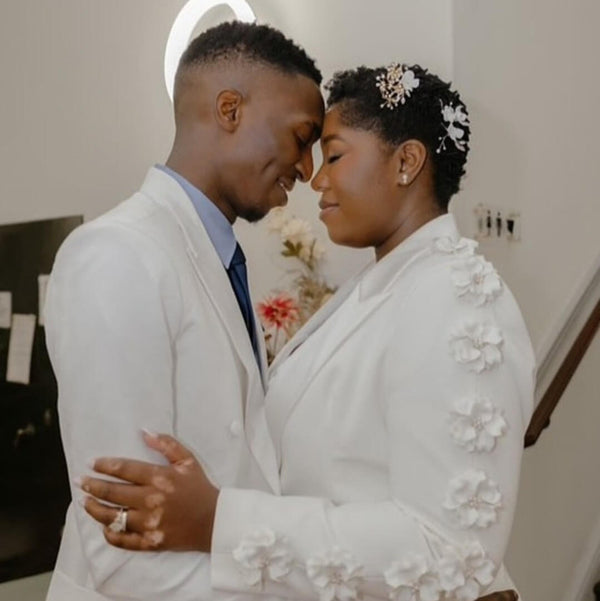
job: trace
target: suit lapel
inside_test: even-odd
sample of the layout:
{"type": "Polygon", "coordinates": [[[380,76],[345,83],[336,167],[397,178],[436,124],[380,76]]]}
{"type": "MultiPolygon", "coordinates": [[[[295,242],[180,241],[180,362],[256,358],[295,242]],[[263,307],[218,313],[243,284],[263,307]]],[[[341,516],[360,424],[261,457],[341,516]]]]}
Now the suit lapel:
{"type": "MultiPolygon", "coordinates": [[[[245,399],[241,399],[244,415],[246,437],[250,448],[267,481],[275,491],[280,490],[274,450],[267,428],[264,413],[265,349],[260,340],[262,332],[258,331],[261,368],[257,363],[249,336],[236,298],[225,269],[200,219],[186,193],[170,176],[156,169],[151,169],[142,188],[141,192],[163,207],[170,213],[178,227],[186,245],[186,251],[195,273],[203,287],[230,338],[231,344],[240,359],[248,377],[248,384],[245,399]]],[[[255,314],[256,324],[260,323],[255,314]]]]}

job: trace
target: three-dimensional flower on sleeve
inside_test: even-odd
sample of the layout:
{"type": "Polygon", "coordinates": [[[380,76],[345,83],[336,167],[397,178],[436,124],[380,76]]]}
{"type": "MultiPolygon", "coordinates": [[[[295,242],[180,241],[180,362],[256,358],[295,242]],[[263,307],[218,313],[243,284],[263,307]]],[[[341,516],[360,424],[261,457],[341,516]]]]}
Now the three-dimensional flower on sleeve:
{"type": "Polygon", "coordinates": [[[470,469],[450,481],[444,502],[443,507],[451,513],[460,527],[465,528],[476,527],[485,529],[497,521],[502,498],[497,482],[491,480],[482,470],[470,469]]]}
{"type": "Polygon", "coordinates": [[[244,575],[246,582],[249,586],[259,586],[264,583],[265,577],[277,582],[282,580],[291,570],[293,566],[293,559],[284,542],[277,537],[273,531],[266,527],[261,527],[246,535],[233,551],[233,557],[244,575]]]}
{"type": "Polygon", "coordinates": [[[452,354],[457,362],[465,365],[469,370],[479,373],[500,363],[503,359],[501,349],[503,339],[500,329],[495,326],[478,322],[465,322],[450,334],[450,346],[452,354]]]}
{"type": "Polygon", "coordinates": [[[455,443],[464,448],[469,452],[489,452],[493,450],[497,440],[507,431],[507,424],[501,412],[488,398],[480,396],[471,396],[458,399],[454,404],[450,414],[450,433],[455,443]]]}
{"type": "Polygon", "coordinates": [[[352,555],[336,546],[324,553],[309,558],[306,563],[307,575],[314,585],[318,592],[320,601],[356,601],[359,597],[358,588],[363,579],[362,574],[362,566],[356,561],[352,555]]]}
{"type": "Polygon", "coordinates": [[[406,556],[392,564],[384,573],[385,582],[391,589],[389,597],[393,601],[438,601],[441,590],[439,579],[435,570],[423,555],[413,553],[406,556]]]}
{"type": "Polygon", "coordinates": [[[480,306],[496,298],[502,292],[502,284],[500,278],[492,264],[479,255],[475,255],[464,260],[452,266],[452,280],[457,296],[477,306],[480,306]]]}

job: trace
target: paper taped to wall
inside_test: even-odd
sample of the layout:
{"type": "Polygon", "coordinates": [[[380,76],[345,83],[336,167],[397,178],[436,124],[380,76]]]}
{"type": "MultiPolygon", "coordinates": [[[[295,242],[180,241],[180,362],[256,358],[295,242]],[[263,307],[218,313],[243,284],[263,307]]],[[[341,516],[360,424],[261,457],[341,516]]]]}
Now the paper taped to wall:
{"type": "Polygon", "coordinates": [[[27,314],[14,314],[12,320],[12,326],[8,354],[8,360],[6,376],[6,382],[20,383],[28,385],[30,382],[30,377],[31,361],[36,323],[36,316],[27,314]]]}
{"type": "Polygon", "coordinates": [[[38,310],[39,314],[38,318],[38,322],[40,326],[44,326],[44,311],[46,295],[47,287],[50,275],[38,275],[38,293],[39,297],[38,304],[38,310]]]}
{"type": "Polygon", "coordinates": [[[12,292],[1,291],[0,294],[0,328],[6,329],[10,329],[11,325],[12,311],[12,292]]]}

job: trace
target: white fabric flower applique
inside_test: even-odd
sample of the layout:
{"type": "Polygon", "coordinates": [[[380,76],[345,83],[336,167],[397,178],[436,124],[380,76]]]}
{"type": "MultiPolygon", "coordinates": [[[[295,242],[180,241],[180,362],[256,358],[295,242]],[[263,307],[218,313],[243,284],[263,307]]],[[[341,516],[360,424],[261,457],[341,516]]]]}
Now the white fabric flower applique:
{"type": "Polygon", "coordinates": [[[507,430],[507,424],[499,409],[486,397],[478,396],[460,398],[454,404],[450,414],[450,434],[455,443],[470,452],[491,452],[495,447],[497,439],[504,435],[507,430]]]}
{"type": "Polygon", "coordinates": [[[244,575],[246,582],[249,586],[261,586],[266,578],[279,582],[290,572],[293,566],[293,559],[283,540],[277,537],[273,531],[266,527],[260,527],[246,536],[233,551],[233,557],[244,575]]]}
{"type": "Polygon", "coordinates": [[[436,601],[440,598],[441,588],[437,572],[423,555],[411,554],[393,563],[384,573],[385,582],[391,589],[389,597],[392,601],[436,601]]]}
{"type": "Polygon", "coordinates": [[[486,528],[497,521],[502,497],[497,483],[487,477],[483,471],[471,469],[451,480],[442,506],[451,513],[460,527],[465,528],[486,528]]]}
{"type": "Polygon", "coordinates": [[[307,576],[318,591],[320,601],[356,601],[360,597],[358,588],[363,580],[362,573],[362,566],[355,560],[351,554],[337,547],[333,547],[330,551],[309,558],[306,563],[307,576]]]}
{"type": "Polygon", "coordinates": [[[435,251],[440,253],[465,256],[473,256],[475,251],[479,245],[477,241],[463,237],[457,240],[449,236],[445,236],[434,239],[433,246],[435,251]]]}
{"type": "Polygon", "coordinates": [[[446,598],[458,601],[473,601],[480,597],[481,593],[494,581],[496,566],[487,556],[481,545],[476,541],[471,541],[464,545],[462,549],[447,548],[437,565],[438,575],[441,588],[446,594],[446,598]]]}
{"type": "Polygon", "coordinates": [[[450,337],[450,346],[452,354],[457,362],[464,365],[471,371],[479,373],[492,368],[503,360],[501,349],[503,338],[499,327],[477,322],[466,322],[453,331],[450,337]]]}
{"type": "Polygon", "coordinates": [[[446,131],[444,135],[439,137],[440,145],[436,151],[439,155],[441,151],[446,149],[446,141],[448,137],[453,141],[457,150],[465,152],[466,148],[466,143],[461,139],[465,136],[465,131],[470,125],[468,116],[463,105],[459,105],[455,107],[451,105],[442,105],[442,118],[444,122],[443,126],[446,131]]]}
{"type": "Polygon", "coordinates": [[[480,306],[496,298],[502,292],[502,283],[498,274],[492,264],[479,255],[475,255],[466,259],[463,261],[452,266],[452,280],[457,296],[477,306],[480,306]]]}

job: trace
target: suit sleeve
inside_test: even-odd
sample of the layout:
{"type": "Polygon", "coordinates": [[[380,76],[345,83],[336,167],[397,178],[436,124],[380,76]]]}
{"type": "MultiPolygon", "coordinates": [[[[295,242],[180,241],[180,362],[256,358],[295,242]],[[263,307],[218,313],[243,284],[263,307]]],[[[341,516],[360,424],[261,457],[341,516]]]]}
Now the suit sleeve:
{"type": "MultiPolygon", "coordinates": [[[[175,272],[160,249],[144,236],[120,226],[95,226],[84,226],[70,236],[59,252],[50,281],[46,306],[48,348],[59,386],[59,411],[64,448],[71,479],[90,472],[89,460],[102,456],[126,456],[156,463],[160,458],[146,448],[140,435],[140,428],[173,433],[174,403],[174,341],[181,312],[181,299],[175,272]]],[[[199,553],[134,553],[111,547],[104,539],[101,526],[89,517],[77,502],[82,492],[73,486],[73,505],[79,537],[95,590],[112,598],[155,600],[171,598],[194,599],[197,578],[207,577],[207,556],[199,553]]]]}
{"type": "MultiPolygon", "coordinates": [[[[222,489],[213,534],[212,587],[241,591],[271,593],[290,598],[326,601],[368,598],[431,601],[446,598],[468,601],[476,599],[493,581],[502,561],[511,527],[520,470],[524,431],[530,414],[533,389],[533,357],[526,329],[510,292],[488,283],[489,298],[469,294],[452,286],[449,264],[445,263],[429,277],[423,276],[407,298],[398,299],[403,316],[386,326],[387,331],[374,332],[369,354],[380,352],[377,370],[373,370],[373,398],[368,401],[379,405],[386,432],[389,497],[373,502],[335,503],[327,499],[307,497],[278,497],[259,492],[222,489]]],[[[358,429],[359,437],[371,435],[358,429]]]]}

